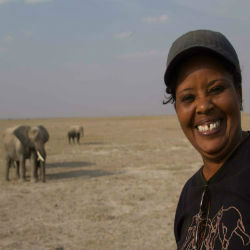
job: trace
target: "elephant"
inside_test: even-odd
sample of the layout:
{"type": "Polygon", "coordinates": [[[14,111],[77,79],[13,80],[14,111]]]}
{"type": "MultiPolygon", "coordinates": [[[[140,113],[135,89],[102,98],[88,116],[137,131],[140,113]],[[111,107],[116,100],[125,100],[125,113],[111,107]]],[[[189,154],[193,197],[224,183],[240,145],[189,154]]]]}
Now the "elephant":
{"type": "MultiPolygon", "coordinates": [[[[205,249],[228,249],[232,238],[237,238],[241,242],[243,246],[248,246],[250,243],[250,236],[246,232],[242,216],[239,210],[235,206],[231,206],[227,208],[221,207],[212,219],[208,219],[206,225],[207,227],[205,237],[203,244],[205,249]]],[[[195,249],[195,237],[197,229],[197,225],[199,224],[200,220],[199,214],[195,214],[192,219],[191,224],[188,229],[185,241],[181,249],[195,249]]]]}
{"type": "Polygon", "coordinates": [[[25,163],[28,158],[30,160],[31,172],[31,176],[30,180],[35,183],[38,179],[38,168],[40,168],[40,172],[39,174],[42,181],[45,182],[46,175],[45,171],[46,153],[45,148],[45,144],[49,139],[49,134],[46,128],[42,125],[30,127],[32,126],[21,125],[15,127],[6,129],[3,135],[4,146],[6,153],[6,173],[5,177],[6,181],[9,181],[9,169],[13,164],[16,168],[16,177],[22,181],[25,181],[26,177],[26,167],[25,163]]]}
{"type": "Polygon", "coordinates": [[[83,126],[78,125],[72,126],[71,126],[69,130],[67,136],[68,134],[68,141],[70,145],[72,139],[73,143],[75,143],[75,138],[76,138],[78,145],[80,142],[80,137],[83,136],[84,136],[84,131],[83,126]]]}

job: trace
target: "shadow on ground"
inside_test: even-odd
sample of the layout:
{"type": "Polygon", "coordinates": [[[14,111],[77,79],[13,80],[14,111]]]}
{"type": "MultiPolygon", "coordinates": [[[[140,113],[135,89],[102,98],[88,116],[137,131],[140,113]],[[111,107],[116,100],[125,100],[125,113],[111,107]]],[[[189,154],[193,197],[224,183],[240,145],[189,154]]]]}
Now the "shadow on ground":
{"type": "Polygon", "coordinates": [[[46,166],[48,168],[71,168],[86,167],[96,165],[95,163],[82,161],[79,161],[75,162],[59,162],[47,163],[46,166]]]}
{"type": "Polygon", "coordinates": [[[98,177],[107,176],[116,174],[118,174],[114,172],[110,172],[101,170],[75,170],[77,171],[72,171],[60,173],[47,174],[47,179],[50,180],[65,179],[70,178],[83,177],[83,176],[91,178],[98,177]]]}
{"type": "Polygon", "coordinates": [[[80,144],[85,145],[101,145],[106,144],[108,143],[100,142],[85,142],[80,144]]]}
{"type": "Polygon", "coordinates": [[[74,143],[73,141],[72,143],[68,144],[73,146],[76,145],[74,146],[88,145],[103,145],[108,143],[100,142],[82,142],[78,143],[76,142],[74,143]]]}

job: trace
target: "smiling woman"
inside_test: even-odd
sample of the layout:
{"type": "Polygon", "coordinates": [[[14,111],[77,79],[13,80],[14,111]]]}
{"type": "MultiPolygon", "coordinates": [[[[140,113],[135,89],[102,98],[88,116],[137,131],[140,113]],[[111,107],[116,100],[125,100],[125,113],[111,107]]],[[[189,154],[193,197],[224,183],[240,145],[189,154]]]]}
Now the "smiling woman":
{"type": "Polygon", "coordinates": [[[175,235],[178,249],[249,249],[250,243],[250,187],[247,183],[250,183],[250,141],[249,132],[242,131],[241,126],[242,93],[241,82],[241,74],[238,57],[234,49],[225,36],[218,32],[206,30],[197,30],[186,33],[174,42],[169,52],[166,72],[164,78],[167,88],[166,92],[171,95],[167,102],[173,102],[182,129],[184,133],[194,147],[200,154],[203,160],[203,166],[187,182],[182,191],[176,213],[175,222],[175,235]]]}

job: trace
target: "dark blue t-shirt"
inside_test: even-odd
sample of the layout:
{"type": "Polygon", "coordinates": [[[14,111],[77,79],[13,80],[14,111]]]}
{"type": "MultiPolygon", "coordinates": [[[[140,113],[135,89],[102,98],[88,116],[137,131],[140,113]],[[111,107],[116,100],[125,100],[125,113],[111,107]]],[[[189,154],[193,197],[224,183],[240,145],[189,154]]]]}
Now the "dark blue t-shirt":
{"type": "Polygon", "coordinates": [[[235,151],[227,161],[207,183],[202,174],[202,168],[187,181],[182,191],[176,211],[174,228],[176,241],[178,249],[194,249],[196,231],[201,198],[204,186],[208,185],[210,197],[210,207],[205,236],[204,239],[202,249],[238,249],[236,250],[250,249],[250,136],[248,136],[235,151]]]}

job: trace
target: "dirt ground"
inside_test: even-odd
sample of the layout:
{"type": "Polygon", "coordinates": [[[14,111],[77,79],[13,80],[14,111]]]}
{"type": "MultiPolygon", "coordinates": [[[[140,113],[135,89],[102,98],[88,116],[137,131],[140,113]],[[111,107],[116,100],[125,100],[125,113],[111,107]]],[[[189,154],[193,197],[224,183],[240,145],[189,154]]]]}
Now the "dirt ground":
{"type": "MultiPolygon", "coordinates": [[[[11,169],[11,182],[4,182],[5,164],[3,146],[1,145],[0,154],[0,249],[175,249],[173,227],[175,211],[181,189],[185,182],[201,165],[200,157],[185,138],[179,126],[176,116],[139,117],[97,118],[28,119],[24,120],[0,120],[0,132],[2,133],[5,128],[20,124],[35,125],[43,124],[50,132],[50,140],[46,145],[47,155],[47,183],[30,183],[28,179],[25,183],[19,183],[15,178],[14,169],[11,169]],[[81,139],[81,145],[69,145],[66,136],[68,126],[81,123],[85,129],[85,137],[81,139]]],[[[249,129],[249,114],[244,114],[243,119],[243,128],[249,129]]]]}

